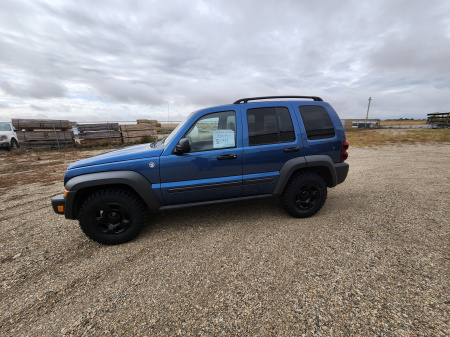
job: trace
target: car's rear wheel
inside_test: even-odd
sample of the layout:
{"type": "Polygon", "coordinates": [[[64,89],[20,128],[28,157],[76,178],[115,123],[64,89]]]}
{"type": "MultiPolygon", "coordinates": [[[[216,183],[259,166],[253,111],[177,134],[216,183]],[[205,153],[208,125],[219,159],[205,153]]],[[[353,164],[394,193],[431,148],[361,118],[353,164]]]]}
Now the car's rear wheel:
{"type": "Polygon", "coordinates": [[[295,176],[290,180],[281,196],[280,200],[283,207],[290,215],[300,218],[310,217],[319,211],[324,204],[327,196],[327,188],[324,179],[315,173],[306,171],[295,176]]]}
{"type": "Polygon", "coordinates": [[[141,199],[132,192],[126,190],[116,189],[106,189],[95,192],[82,205],[79,216],[79,224],[84,233],[93,240],[100,243],[110,245],[124,243],[133,239],[140,233],[145,223],[147,210],[145,205],[141,199]]]}

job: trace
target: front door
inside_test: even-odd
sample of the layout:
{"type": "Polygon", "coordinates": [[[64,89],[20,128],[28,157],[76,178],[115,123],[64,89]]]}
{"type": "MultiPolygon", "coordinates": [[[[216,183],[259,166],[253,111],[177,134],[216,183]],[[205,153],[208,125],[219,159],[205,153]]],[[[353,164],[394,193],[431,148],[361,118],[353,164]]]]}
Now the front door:
{"type": "Polygon", "coordinates": [[[237,137],[241,127],[237,123],[237,112],[233,110],[228,110],[207,114],[199,118],[182,137],[189,139],[191,151],[180,155],[172,154],[160,157],[161,193],[167,205],[173,205],[209,201],[238,197],[242,196],[242,176],[243,152],[240,137],[237,137]]]}

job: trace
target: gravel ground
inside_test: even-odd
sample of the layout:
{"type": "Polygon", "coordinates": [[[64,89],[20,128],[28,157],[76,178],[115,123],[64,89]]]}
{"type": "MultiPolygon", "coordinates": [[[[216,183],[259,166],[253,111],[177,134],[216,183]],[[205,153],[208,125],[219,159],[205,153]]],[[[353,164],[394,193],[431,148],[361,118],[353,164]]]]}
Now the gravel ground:
{"type": "MultiPolygon", "coordinates": [[[[62,176],[67,165],[76,155],[67,155],[55,169],[55,178],[43,184],[21,178],[34,171],[16,172],[22,182],[13,187],[0,189],[0,238],[1,256],[0,336],[91,336],[312,336],[449,336],[449,190],[450,144],[437,145],[409,145],[350,149],[350,173],[345,183],[330,190],[326,206],[315,216],[308,219],[295,219],[283,212],[276,199],[270,199],[188,209],[156,214],[135,241],[119,246],[103,246],[88,240],[82,233],[77,224],[53,213],[49,199],[62,191],[62,176]]],[[[5,165],[16,165],[9,160],[5,165]]]]}

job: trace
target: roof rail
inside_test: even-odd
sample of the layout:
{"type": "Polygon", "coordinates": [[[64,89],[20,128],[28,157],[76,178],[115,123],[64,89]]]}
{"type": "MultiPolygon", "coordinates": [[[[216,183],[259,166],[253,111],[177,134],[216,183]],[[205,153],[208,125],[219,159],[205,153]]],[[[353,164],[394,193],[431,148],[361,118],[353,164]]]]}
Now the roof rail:
{"type": "Polygon", "coordinates": [[[314,96],[267,96],[263,97],[258,97],[246,98],[240,99],[234,102],[233,104],[237,104],[246,103],[251,100],[273,99],[288,98],[297,98],[308,99],[312,99],[315,101],[323,101],[320,97],[314,96]]]}

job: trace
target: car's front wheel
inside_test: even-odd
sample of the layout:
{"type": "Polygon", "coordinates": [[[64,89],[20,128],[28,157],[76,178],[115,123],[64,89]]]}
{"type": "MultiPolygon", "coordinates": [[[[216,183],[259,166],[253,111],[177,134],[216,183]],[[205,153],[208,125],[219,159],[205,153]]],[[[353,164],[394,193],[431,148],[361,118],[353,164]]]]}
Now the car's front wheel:
{"type": "Polygon", "coordinates": [[[326,184],[322,177],[315,173],[306,171],[295,176],[290,180],[281,196],[280,200],[283,207],[290,215],[300,218],[310,217],[319,211],[324,204],[327,196],[327,189],[326,184]]]}
{"type": "Polygon", "coordinates": [[[16,139],[12,139],[11,142],[11,149],[15,150],[19,149],[20,145],[19,147],[19,144],[16,139]]]}
{"type": "Polygon", "coordinates": [[[145,205],[141,199],[132,192],[120,189],[104,189],[96,192],[89,197],[83,204],[80,210],[79,217],[79,224],[84,233],[93,240],[100,243],[110,245],[125,243],[136,237],[142,229],[145,223],[147,210],[145,205]]]}

